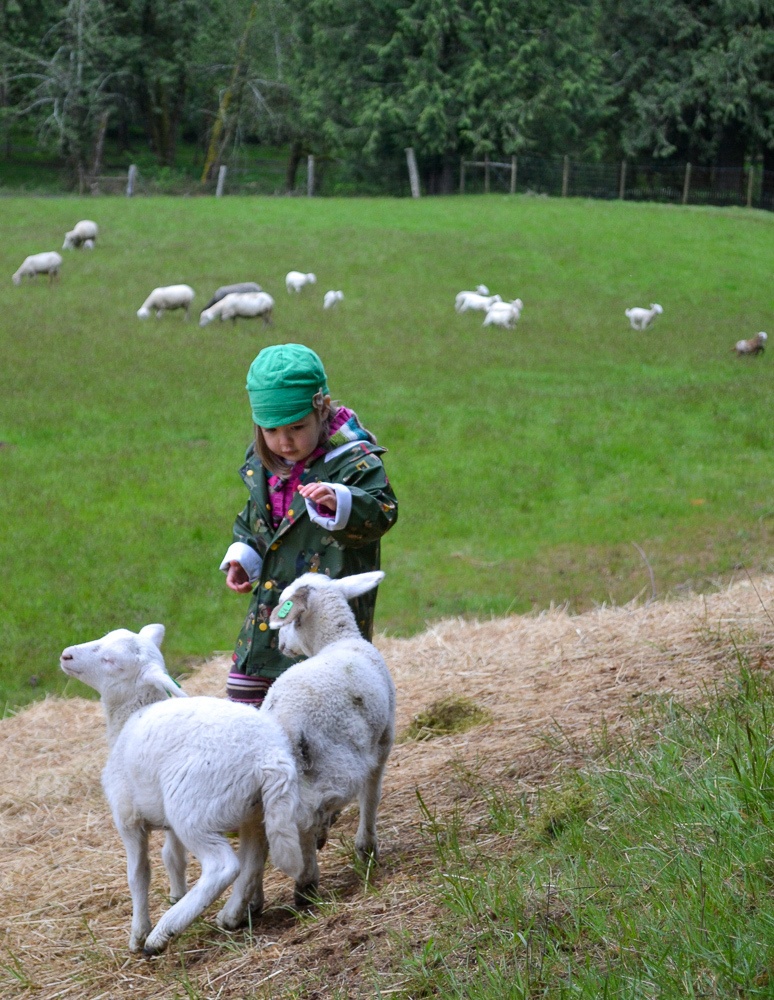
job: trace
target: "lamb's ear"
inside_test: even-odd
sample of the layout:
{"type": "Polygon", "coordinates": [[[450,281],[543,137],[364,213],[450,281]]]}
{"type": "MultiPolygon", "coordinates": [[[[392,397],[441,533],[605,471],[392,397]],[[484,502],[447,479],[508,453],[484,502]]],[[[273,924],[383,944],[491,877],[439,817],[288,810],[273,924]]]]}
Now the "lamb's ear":
{"type": "Polygon", "coordinates": [[[373,589],[384,579],[385,573],[380,570],[353,575],[332,582],[343,592],[348,601],[356,597],[373,589]]]}
{"type": "Polygon", "coordinates": [[[307,586],[301,586],[293,593],[291,598],[281,603],[273,609],[268,626],[273,629],[278,629],[298,619],[308,608],[311,588],[307,586]]]}
{"type": "Polygon", "coordinates": [[[154,666],[145,675],[145,680],[165,693],[170,697],[187,697],[186,693],[174,679],[161,667],[154,666]]]}
{"type": "Polygon", "coordinates": [[[150,624],[145,626],[140,630],[139,635],[151,641],[160,649],[165,633],[165,627],[161,624],[150,624]]]}

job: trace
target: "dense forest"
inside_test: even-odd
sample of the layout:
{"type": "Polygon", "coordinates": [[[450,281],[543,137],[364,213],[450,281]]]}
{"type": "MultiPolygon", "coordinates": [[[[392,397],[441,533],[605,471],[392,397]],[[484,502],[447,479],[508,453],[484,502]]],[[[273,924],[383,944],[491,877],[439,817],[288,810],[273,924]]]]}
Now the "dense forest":
{"type": "Polygon", "coordinates": [[[175,168],[183,146],[198,148],[203,181],[246,144],[287,150],[287,186],[292,189],[298,167],[305,155],[356,157],[376,170],[412,145],[421,157],[426,180],[434,190],[451,190],[453,164],[460,156],[571,155],[591,162],[635,158],[774,170],[774,0],[206,0],[0,0],[0,157],[10,156],[20,135],[64,164],[73,183],[100,172],[106,147],[119,150],[142,145],[161,167],[175,168]]]}

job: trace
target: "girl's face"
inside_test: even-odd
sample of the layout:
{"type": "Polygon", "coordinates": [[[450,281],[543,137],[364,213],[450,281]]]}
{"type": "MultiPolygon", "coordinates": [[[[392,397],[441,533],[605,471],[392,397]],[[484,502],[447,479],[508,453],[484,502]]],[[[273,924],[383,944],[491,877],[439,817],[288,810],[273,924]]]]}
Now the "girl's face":
{"type": "Polygon", "coordinates": [[[320,426],[318,418],[314,411],[299,421],[275,428],[261,428],[264,440],[269,450],[274,454],[288,461],[295,463],[306,459],[317,446],[320,433],[320,426]]]}

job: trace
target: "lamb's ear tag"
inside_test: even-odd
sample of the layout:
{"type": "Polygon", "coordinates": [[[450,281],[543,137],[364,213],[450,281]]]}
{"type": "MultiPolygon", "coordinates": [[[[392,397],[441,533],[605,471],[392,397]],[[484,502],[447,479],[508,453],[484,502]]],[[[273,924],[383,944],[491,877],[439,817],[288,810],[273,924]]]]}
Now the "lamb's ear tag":
{"type": "Polygon", "coordinates": [[[280,608],[276,615],[280,619],[285,619],[293,606],[293,600],[286,600],[280,608]]]}

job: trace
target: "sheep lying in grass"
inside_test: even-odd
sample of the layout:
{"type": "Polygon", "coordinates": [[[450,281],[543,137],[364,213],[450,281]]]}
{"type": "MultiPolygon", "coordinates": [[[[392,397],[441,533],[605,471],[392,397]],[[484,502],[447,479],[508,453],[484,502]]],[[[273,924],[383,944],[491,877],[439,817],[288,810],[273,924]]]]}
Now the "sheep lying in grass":
{"type": "Polygon", "coordinates": [[[653,303],[649,309],[638,307],[629,308],[625,310],[625,314],[630,322],[632,329],[639,330],[644,330],[649,326],[656,316],[663,313],[663,309],[659,304],[653,303]]]}
{"type": "Polygon", "coordinates": [[[24,277],[33,279],[39,274],[48,274],[49,284],[59,277],[59,272],[62,262],[60,254],[54,251],[49,251],[28,256],[13,275],[12,280],[14,285],[19,285],[24,277]]]}
{"type": "Polygon", "coordinates": [[[133,907],[129,948],[157,955],[233,882],[235,888],[216,921],[229,930],[243,924],[251,908],[261,908],[263,867],[269,848],[276,866],[295,879],[305,870],[298,839],[298,775],[287,737],[274,719],[245,706],[212,697],[188,698],[168,674],[159,648],[165,631],[162,625],[146,625],[138,634],[119,628],[101,639],[65,648],[60,659],[62,671],[99,691],[106,718],[110,751],[101,782],[126,851],[128,878],[133,907]],[[149,882],[148,831],[162,828],[167,832],[162,858],[170,879],[172,904],[151,931],[148,901],[149,882]],[[186,849],[201,862],[201,877],[189,891],[186,882],[186,849]],[[239,829],[239,860],[223,832],[239,829]]]}
{"type": "Polygon", "coordinates": [[[362,637],[348,601],[376,587],[385,575],[379,570],[334,580],[316,572],[302,575],[283,591],[269,621],[270,628],[279,629],[279,648],[285,655],[309,657],[287,669],[271,687],[259,714],[275,719],[288,734],[300,775],[300,795],[304,817],[299,830],[304,866],[301,878],[296,883],[295,896],[297,905],[305,905],[315,896],[319,880],[317,849],[325,844],[330,825],[343,807],[357,796],[361,813],[354,845],[361,858],[378,858],[376,820],[384,769],[394,740],[395,688],[385,661],[373,645],[362,637]]]}
{"type": "Polygon", "coordinates": [[[343,301],[344,296],[342,290],[329,290],[324,294],[323,306],[326,310],[334,307],[338,302],[343,301]]]}
{"type": "Polygon", "coordinates": [[[194,290],[186,284],[157,287],[153,290],[137,312],[137,316],[142,319],[148,318],[152,310],[155,310],[156,318],[160,318],[164,311],[170,311],[183,308],[186,321],[189,317],[190,306],[195,296],[194,290]]]}
{"type": "Polygon", "coordinates": [[[90,220],[82,220],[77,223],[73,229],[65,234],[63,249],[78,249],[82,247],[93,249],[98,233],[98,227],[96,223],[90,220]]]}
{"type": "Polygon", "coordinates": [[[243,282],[219,287],[203,308],[203,311],[210,308],[226,296],[233,293],[244,293],[259,292],[263,291],[262,287],[258,284],[254,282],[243,282]]]}
{"type": "Polygon", "coordinates": [[[486,311],[494,304],[502,301],[500,295],[485,296],[474,292],[461,292],[456,296],[455,303],[455,309],[459,314],[469,310],[475,310],[486,311]]]}
{"type": "Polygon", "coordinates": [[[767,332],[760,331],[753,338],[738,341],[733,349],[738,356],[752,355],[755,356],[765,351],[765,347],[767,340],[767,332]]]}
{"type": "Polygon", "coordinates": [[[494,303],[487,311],[483,326],[498,325],[509,329],[513,328],[520,318],[523,307],[522,299],[518,298],[510,302],[502,302],[494,303]]]}
{"type": "Polygon", "coordinates": [[[238,317],[245,318],[252,318],[261,317],[266,325],[270,324],[275,300],[267,293],[263,292],[256,293],[231,293],[200,314],[199,325],[204,327],[217,318],[224,320],[231,319],[234,323],[238,317]]]}
{"type": "Polygon", "coordinates": [[[297,271],[291,271],[286,274],[285,282],[288,293],[294,292],[299,293],[307,285],[311,285],[316,283],[316,276],[312,273],[304,273],[297,271]]]}

